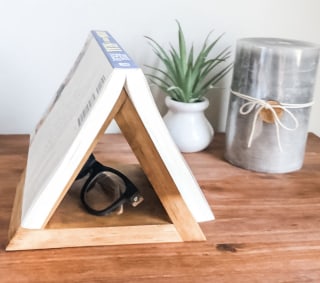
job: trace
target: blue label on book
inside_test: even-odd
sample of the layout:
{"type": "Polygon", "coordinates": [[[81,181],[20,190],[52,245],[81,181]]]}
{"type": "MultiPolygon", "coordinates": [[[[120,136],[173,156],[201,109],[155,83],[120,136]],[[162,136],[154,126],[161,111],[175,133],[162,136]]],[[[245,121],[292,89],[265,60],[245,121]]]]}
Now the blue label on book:
{"type": "Polygon", "coordinates": [[[137,68],[137,66],[134,62],[129,56],[123,49],[109,33],[105,31],[92,31],[92,33],[94,37],[97,41],[102,50],[108,59],[111,65],[115,68],[137,68]]]}

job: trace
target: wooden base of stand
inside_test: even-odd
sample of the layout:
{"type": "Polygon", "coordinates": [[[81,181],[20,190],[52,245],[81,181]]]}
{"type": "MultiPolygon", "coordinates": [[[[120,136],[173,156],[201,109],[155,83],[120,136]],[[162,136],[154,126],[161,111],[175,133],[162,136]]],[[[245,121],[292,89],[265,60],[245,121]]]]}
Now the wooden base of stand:
{"type": "Polygon", "coordinates": [[[127,203],[124,208],[124,212],[120,215],[96,216],[89,214],[82,208],[79,197],[79,187],[76,182],[70,189],[53,216],[45,228],[45,229],[34,230],[19,228],[15,235],[7,247],[7,250],[18,250],[86,246],[92,246],[122,244],[156,243],[163,242],[180,242],[182,239],[170,219],[139,165],[126,165],[114,167],[125,173],[136,185],[144,197],[144,201],[138,206],[134,208],[127,203]]]}

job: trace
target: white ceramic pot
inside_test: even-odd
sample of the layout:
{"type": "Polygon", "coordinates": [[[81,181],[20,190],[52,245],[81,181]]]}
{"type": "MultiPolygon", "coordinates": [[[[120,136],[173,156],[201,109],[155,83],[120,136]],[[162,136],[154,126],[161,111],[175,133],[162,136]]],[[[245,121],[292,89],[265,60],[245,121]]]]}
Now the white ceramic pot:
{"type": "Polygon", "coordinates": [[[204,110],[209,106],[209,101],[205,98],[200,102],[190,103],[178,102],[173,100],[167,95],[165,102],[169,110],[164,117],[164,121],[173,139],[181,152],[196,152],[205,149],[213,139],[214,131],[211,125],[204,114],[204,110]]]}

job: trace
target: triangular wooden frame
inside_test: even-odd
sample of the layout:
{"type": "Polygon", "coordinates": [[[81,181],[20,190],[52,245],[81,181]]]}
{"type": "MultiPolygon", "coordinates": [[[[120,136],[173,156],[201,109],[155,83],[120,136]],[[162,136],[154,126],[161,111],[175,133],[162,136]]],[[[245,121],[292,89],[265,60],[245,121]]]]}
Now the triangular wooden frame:
{"type": "Polygon", "coordinates": [[[195,220],[181,196],[164,163],[154,145],[125,89],[123,89],[116,103],[101,128],[99,133],[91,145],[69,182],[51,214],[47,219],[47,223],[43,229],[28,229],[21,227],[21,212],[24,178],[24,173],[17,188],[12,214],[9,230],[9,241],[6,250],[17,250],[89,246],[131,244],[167,242],[196,241],[202,241],[206,239],[199,225],[195,220]],[[48,222],[54,215],[54,213],[67,193],[83,165],[96,145],[110,123],[114,119],[115,119],[136,156],[145,174],[152,185],[156,194],[160,200],[171,221],[164,223],[150,223],[143,225],[119,225],[112,227],[103,227],[99,226],[95,227],[94,222],[89,228],[86,224],[78,227],[67,228],[59,224],[52,228],[47,227],[48,222]]]}

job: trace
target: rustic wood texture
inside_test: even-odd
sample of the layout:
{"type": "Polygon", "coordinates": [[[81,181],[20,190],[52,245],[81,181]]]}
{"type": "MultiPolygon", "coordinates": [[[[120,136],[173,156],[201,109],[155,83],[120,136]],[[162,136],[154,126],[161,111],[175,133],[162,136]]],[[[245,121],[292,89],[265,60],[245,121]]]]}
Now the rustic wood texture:
{"type": "MultiPolygon", "coordinates": [[[[185,155],[215,214],[217,220],[200,224],[207,238],[206,242],[188,242],[164,244],[147,244],[82,248],[71,248],[31,251],[5,252],[9,224],[15,190],[26,162],[28,136],[0,136],[0,282],[269,282],[320,282],[320,139],[314,135],[309,134],[304,166],[300,171],[286,174],[270,174],[256,173],[232,166],[224,160],[224,135],[217,134],[210,148],[203,152],[185,155]]],[[[113,164],[137,164],[138,162],[122,135],[111,135],[102,139],[95,149],[95,155],[101,162],[113,164]]]]}

